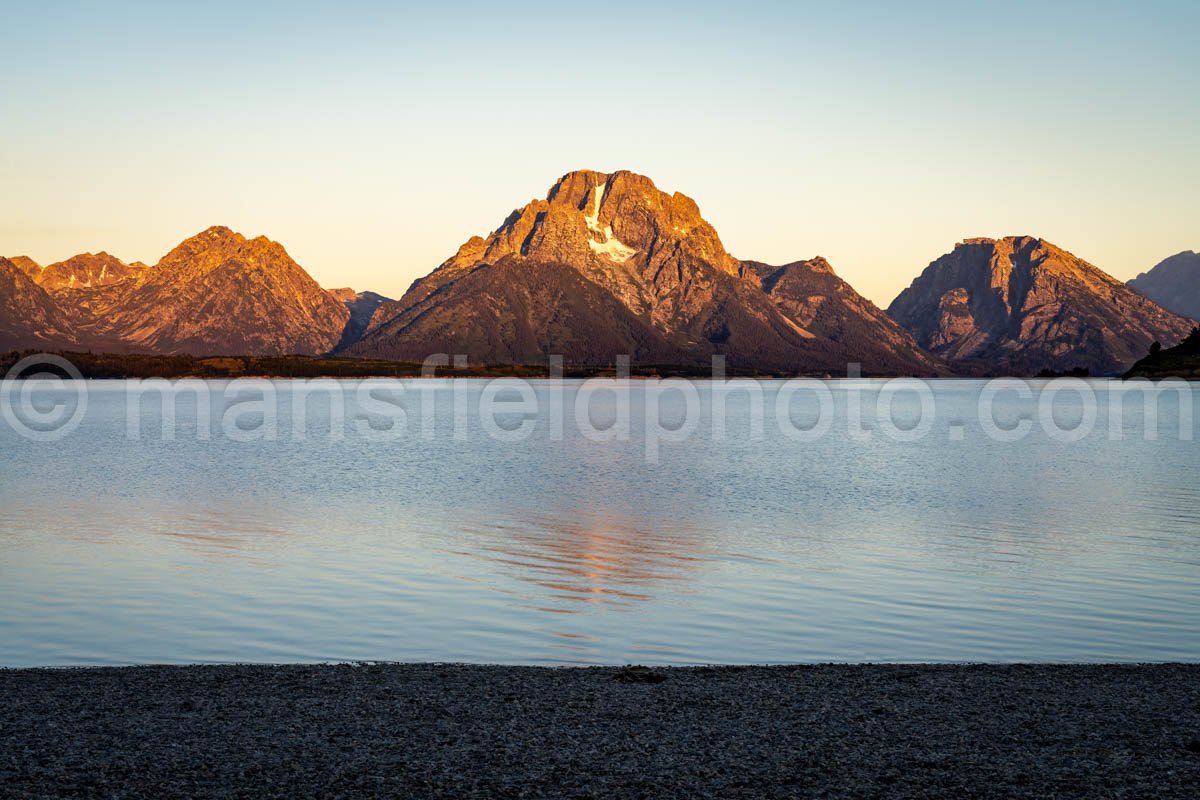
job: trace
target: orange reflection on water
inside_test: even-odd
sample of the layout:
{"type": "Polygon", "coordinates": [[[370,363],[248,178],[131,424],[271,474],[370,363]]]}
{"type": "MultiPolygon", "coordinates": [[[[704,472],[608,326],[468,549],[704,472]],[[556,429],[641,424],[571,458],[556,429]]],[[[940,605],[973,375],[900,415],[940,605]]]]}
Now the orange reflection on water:
{"type": "Polygon", "coordinates": [[[560,513],[531,515],[526,518],[466,527],[464,531],[475,541],[472,549],[456,551],[461,555],[481,559],[498,567],[502,576],[537,588],[536,598],[520,591],[515,593],[527,600],[538,600],[532,607],[543,611],[571,612],[571,607],[545,607],[546,599],[568,603],[609,604],[620,606],[654,600],[656,584],[687,582],[715,555],[707,539],[697,531],[661,525],[652,528],[636,525],[613,513],[577,509],[560,513]]]}

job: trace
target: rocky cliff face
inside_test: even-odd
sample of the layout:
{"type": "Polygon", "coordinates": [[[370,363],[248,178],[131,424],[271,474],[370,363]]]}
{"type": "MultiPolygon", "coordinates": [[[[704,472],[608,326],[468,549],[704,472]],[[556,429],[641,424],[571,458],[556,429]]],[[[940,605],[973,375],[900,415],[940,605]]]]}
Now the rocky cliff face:
{"type": "Polygon", "coordinates": [[[795,373],[844,373],[848,362],[861,362],[865,372],[879,374],[935,374],[945,367],[919,350],[908,336],[832,274],[811,283],[829,305],[819,314],[822,300],[796,296],[811,270],[797,265],[781,268],[793,278],[771,280],[771,290],[764,290],[764,281],[775,269],[741,262],[730,255],[690,197],[660,191],[648,178],[628,172],[605,173],[582,171],[569,173],[552,186],[545,200],[534,200],[511,214],[487,238],[473,237],[436,270],[416,282],[400,300],[379,307],[363,340],[347,348],[350,354],[418,360],[437,352],[463,354],[480,363],[545,363],[548,354],[562,354],[569,365],[611,365],[617,355],[630,355],[637,364],[708,365],[713,354],[725,354],[729,367],[795,373]]]}
{"type": "Polygon", "coordinates": [[[140,262],[128,264],[103,251],[97,254],[88,253],[77,255],[64,261],[50,264],[40,270],[35,279],[43,288],[50,292],[74,289],[92,289],[115,284],[137,276],[148,267],[140,262]]]}
{"type": "Polygon", "coordinates": [[[889,307],[888,314],[912,334],[921,346],[964,368],[991,374],[1035,374],[1043,369],[1062,371],[1083,367],[1097,374],[1117,374],[1143,355],[1155,339],[1167,345],[1180,341],[1190,330],[1191,322],[1155,304],[1090,264],[1045,241],[1030,237],[1010,237],[1002,239],[969,239],[956,246],[954,251],[934,261],[889,307]]]}
{"type": "Polygon", "coordinates": [[[1140,274],[1128,283],[1131,288],[1169,310],[1195,320],[1200,320],[1200,253],[1184,251],[1164,260],[1147,272],[1140,274]]]}
{"type": "Polygon", "coordinates": [[[33,276],[35,281],[53,297],[62,311],[71,321],[87,346],[111,350],[127,350],[118,333],[95,324],[94,306],[113,294],[121,286],[127,286],[136,281],[149,268],[141,262],[127,263],[101,250],[99,254],[85,253],[43,267],[33,276]]]}
{"type": "Polygon", "coordinates": [[[9,262],[37,283],[43,269],[42,266],[27,256],[20,255],[8,258],[9,262]]]}
{"type": "Polygon", "coordinates": [[[338,341],[351,312],[322,289],[277,243],[263,237],[250,239],[219,225],[185,240],[152,267],[89,295],[79,327],[88,335],[117,336],[133,349],[201,355],[216,354],[276,355],[327,353],[338,341]]]}
{"type": "Polygon", "coordinates": [[[9,259],[0,257],[0,350],[55,348],[71,346],[76,342],[73,325],[52,297],[32,280],[24,269],[9,259]]]}

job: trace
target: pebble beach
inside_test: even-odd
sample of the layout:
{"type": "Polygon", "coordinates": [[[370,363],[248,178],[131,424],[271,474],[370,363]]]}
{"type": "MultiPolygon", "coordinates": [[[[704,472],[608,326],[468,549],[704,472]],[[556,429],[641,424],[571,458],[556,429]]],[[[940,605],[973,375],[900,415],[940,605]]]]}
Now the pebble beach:
{"type": "Polygon", "coordinates": [[[140,667],[0,670],[0,797],[466,797],[476,798],[770,797],[1196,797],[1200,783],[1200,665],[842,665],[660,668],[643,670],[418,664],[140,667]]]}

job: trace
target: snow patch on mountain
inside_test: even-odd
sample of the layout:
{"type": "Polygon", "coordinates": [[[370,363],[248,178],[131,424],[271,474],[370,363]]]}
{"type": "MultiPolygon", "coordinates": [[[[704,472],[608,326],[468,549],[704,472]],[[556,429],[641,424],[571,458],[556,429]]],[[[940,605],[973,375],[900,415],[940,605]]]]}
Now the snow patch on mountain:
{"type": "Polygon", "coordinates": [[[594,253],[620,263],[627,261],[635,255],[637,250],[625,244],[614,236],[611,226],[601,226],[599,221],[600,209],[607,183],[600,183],[593,190],[592,214],[584,218],[589,230],[601,240],[589,239],[589,246],[594,253]]]}

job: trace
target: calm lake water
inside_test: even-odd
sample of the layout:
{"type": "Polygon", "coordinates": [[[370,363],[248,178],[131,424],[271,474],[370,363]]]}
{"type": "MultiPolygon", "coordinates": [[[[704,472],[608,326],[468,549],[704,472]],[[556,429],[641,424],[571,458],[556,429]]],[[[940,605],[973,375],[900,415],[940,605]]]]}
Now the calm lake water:
{"type": "MultiPolygon", "coordinates": [[[[393,398],[405,412],[403,436],[387,442],[379,414],[366,415],[359,383],[345,382],[344,436],[328,435],[337,410],[314,394],[303,437],[295,432],[292,382],[270,382],[283,416],[271,441],[235,441],[266,433],[260,411],[233,416],[234,430],[221,427],[237,406],[225,383],[211,383],[210,438],[201,440],[203,408],[192,391],[180,391],[174,440],[163,440],[157,397],[136,404],[130,419],[125,382],[91,382],[80,426],[57,442],[31,442],[0,419],[0,666],[378,660],[569,664],[863,661],[1143,661],[1200,660],[1200,448],[1180,436],[1180,402],[1200,414],[1195,400],[1164,396],[1155,441],[1144,439],[1140,401],[1125,406],[1123,440],[1109,439],[1106,382],[1087,384],[1100,394],[1095,429],[1077,442],[1050,439],[1037,416],[1042,383],[1028,399],[1006,391],[995,398],[993,420],[1004,429],[1027,417],[1033,429],[1019,442],[996,441],[978,418],[982,382],[946,381],[930,384],[937,415],[921,437],[916,394],[894,395],[892,435],[876,417],[882,382],[830,382],[829,432],[802,442],[783,434],[775,413],[783,383],[765,383],[763,435],[751,435],[756,399],[745,391],[726,392],[725,436],[712,432],[714,385],[697,382],[699,421],[686,441],[662,441],[656,459],[647,457],[646,382],[608,383],[630,394],[629,440],[592,441],[574,419],[579,382],[532,382],[539,413],[502,416],[498,434],[486,432],[476,411],[487,384],[477,381],[406,382],[393,398]],[[851,436],[855,403],[861,403],[868,433],[851,436]],[[519,442],[503,433],[524,419],[530,435],[519,442]],[[565,407],[562,440],[555,435],[555,403],[565,407]]],[[[1047,410],[1064,429],[1087,419],[1086,401],[1078,392],[1060,392],[1047,410]]],[[[585,416],[598,430],[618,418],[620,394],[607,389],[593,394],[585,416]]],[[[816,393],[792,395],[783,414],[797,425],[810,426],[822,408],[816,393]]],[[[674,425],[688,408],[682,392],[662,396],[662,418],[674,425]]]]}

